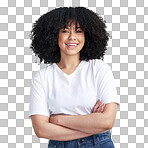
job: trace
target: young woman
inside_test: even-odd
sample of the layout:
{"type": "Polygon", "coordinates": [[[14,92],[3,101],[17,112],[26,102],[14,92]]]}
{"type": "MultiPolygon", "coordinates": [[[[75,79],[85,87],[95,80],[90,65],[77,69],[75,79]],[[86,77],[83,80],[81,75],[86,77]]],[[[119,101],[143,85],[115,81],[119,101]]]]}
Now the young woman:
{"type": "Polygon", "coordinates": [[[109,130],[113,127],[115,121],[117,109],[119,101],[117,95],[115,84],[112,72],[109,66],[102,60],[105,53],[108,39],[109,39],[109,35],[106,31],[106,25],[101,17],[89,9],[82,7],[64,7],[55,9],[41,16],[36,22],[33,27],[31,37],[32,40],[31,47],[34,53],[40,58],[40,62],[44,61],[44,63],[49,64],[47,67],[37,72],[32,81],[30,100],[30,108],[29,115],[31,118],[35,133],[36,133],[37,137],[49,139],[48,148],[56,147],[59,148],[75,148],[79,147],[96,148],[113,148],[114,145],[111,139],[109,130]]]}

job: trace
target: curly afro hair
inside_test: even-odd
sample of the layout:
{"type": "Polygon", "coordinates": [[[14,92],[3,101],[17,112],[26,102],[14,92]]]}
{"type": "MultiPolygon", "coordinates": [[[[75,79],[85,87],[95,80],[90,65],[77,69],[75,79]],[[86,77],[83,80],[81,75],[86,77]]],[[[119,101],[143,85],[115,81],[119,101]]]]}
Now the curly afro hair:
{"type": "Polygon", "coordinates": [[[106,30],[106,28],[105,21],[99,15],[88,9],[84,7],[60,7],[62,8],[57,8],[48,12],[47,13],[42,15],[33,25],[33,27],[31,33],[31,39],[32,41],[30,47],[33,51],[40,59],[40,64],[43,60],[45,64],[50,64],[60,62],[60,49],[58,43],[58,37],[59,29],[64,28],[68,25],[69,21],[71,25],[74,22],[77,28],[77,23],[79,23],[81,29],[84,31],[85,35],[85,43],[83,47],[80,52],[80,60],[84,60],[88,61],[90,59],[103,59],[106,50],[107,43],[109,39],[109,35],[106,30]]]}

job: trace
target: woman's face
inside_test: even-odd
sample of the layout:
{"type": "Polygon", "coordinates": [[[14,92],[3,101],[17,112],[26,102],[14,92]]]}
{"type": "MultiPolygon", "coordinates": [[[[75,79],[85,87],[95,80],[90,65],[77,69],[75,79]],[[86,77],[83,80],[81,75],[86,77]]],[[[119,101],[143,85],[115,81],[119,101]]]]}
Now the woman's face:
{"type": "Polygon", "coordinates": [[[80,55],[80,51],[83,47],[85,42],[85,37],[84,32],[80,27],[78,23],[77,25],[77,29],[75,25],[75,24],[72,23],[71,25],[68,25],[68,27],[60,29],[59,32],[58,43],[60,48],[61,54],[72,56],[76,55],[80,55]]]}

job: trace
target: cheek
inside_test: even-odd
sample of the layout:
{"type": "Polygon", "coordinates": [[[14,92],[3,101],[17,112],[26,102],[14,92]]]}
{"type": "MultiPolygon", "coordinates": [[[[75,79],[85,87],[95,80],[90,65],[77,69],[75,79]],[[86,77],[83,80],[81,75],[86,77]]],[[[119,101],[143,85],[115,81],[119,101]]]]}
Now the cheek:
{"type": "Polygon", "coordinates": [[[66,39],[67,41],[67,36],[65,35],[59,35],[58,42],[61,43],[65,42],[66,39]]]}
{"type": "Polygon", "coordinates": [[[61,46],[62,45],[64,41],[62,36],[59,36],[58,41],[58,45],[61,46]]]}
{"type": "Polygon", "coordinates": [[[80,37],[82,41],[85,41],[85,35],[83,34],[82,33],[80,37]]]}
{"type": "Polygon", "coordinates": [[[85,36],[83,35],[78,39],[84,44],[85,42],[85,36]]]}
{"type": "Polygon", "coordinates": [[[84,35],[83,41],[85,44],[85,37],[84,35]]]}

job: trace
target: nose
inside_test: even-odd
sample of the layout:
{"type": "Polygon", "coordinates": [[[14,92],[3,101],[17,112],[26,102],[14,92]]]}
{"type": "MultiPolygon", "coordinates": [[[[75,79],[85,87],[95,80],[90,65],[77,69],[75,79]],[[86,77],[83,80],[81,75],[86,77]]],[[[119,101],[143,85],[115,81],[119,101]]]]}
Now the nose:
{"type": "Polygon", "coordinates": [[[70,31],[69,36],[69,40],[75,40],[76,39],[75,32],[74,31],[70,31]]]}

